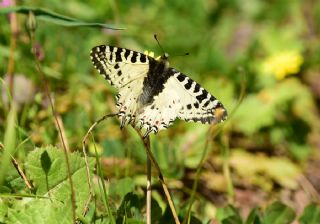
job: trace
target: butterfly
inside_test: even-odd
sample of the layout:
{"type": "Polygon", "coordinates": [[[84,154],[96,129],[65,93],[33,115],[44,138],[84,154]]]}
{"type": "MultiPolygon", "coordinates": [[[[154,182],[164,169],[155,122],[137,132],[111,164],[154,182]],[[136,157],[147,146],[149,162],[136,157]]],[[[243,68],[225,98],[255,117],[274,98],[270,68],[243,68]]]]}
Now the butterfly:
{"type": "Polygon", "coordinates": [[[215,124],[226,120],[227,116],[227,112],[222,103],[192,79],[173,68],[169,67],[168,54],[164,54],[158,60],[148,55],[124,48],[104,45],[93,47],[90,54],[93,65],[106,80],[119,91],[116,97],[116,104],[119,110],[117,114],[121,122],[121,128],[130,123],[132,126],[146,129],[143,137],[147,137],[150,133],[156,133],[161,130],[169,127],[173,122],[177,118],[187,121],[191,121],[209,124],[215,124]]]}

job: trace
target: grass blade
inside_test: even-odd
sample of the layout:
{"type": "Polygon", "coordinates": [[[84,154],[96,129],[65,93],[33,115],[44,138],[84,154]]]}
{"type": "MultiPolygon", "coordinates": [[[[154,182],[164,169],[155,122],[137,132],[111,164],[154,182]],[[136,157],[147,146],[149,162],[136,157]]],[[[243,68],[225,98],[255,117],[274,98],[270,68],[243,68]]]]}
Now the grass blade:
{"type": "Polygon", "coordinates": [[[0,8],[0,14],[6,14],[14,12],[17,13],[24,14],[28,15],[30,11],[31,12],[40,20],[41,20],[53,23],[59,25],[73,27],[95,27],[107,29],[118,30],[122,30],[125,28],[116,27],[115,25],[100,23],[96,23],[86,22],[70,17],[66,16],[50,11],[46,9],[35,7],[21,6],[17,6],[15,7],[10,7],[0,8]]]}
{"type": "Polygon", "coordinates": [[[0,170],[0,186],[2,186],[4,180],[6,175],[6,171],[9,171],[8,167],[10,163],[12,153],[15,151],[16,141],[16,132],[15,128],[16,112],[16,108],[13,102],[12,105],[8,114],[7,121],[6,129],[4,137],[4,151],[3,155],[1,159],[0,170]]]}

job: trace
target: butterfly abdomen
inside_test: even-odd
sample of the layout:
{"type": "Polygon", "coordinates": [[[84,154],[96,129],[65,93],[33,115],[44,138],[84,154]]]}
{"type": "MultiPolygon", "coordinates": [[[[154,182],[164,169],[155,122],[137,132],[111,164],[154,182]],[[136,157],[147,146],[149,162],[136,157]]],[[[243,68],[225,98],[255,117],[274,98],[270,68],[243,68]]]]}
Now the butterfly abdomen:
{"type": "Polygon", "coordinates": [[[168,70],[167,64],[165,60],[161,60],[159,61],[152,59],[150,60],[149,61],[149,69],[146,76],[143,81],[143,86],[142,93],[139,97],[139,100],[142,105],[146,105],[150,104],[154,101],[154,97],[158,95],[163,91],[164,87],[164,85],[170,76],[172,75],[168,70]]]}

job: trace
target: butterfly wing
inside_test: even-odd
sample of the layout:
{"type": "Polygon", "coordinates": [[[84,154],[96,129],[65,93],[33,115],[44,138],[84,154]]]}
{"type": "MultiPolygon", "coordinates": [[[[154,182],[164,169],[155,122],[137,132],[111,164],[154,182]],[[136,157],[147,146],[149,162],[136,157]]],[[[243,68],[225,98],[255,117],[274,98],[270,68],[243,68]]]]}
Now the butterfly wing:
{"type": "Polygon", "coordinates": [[[149,63],[150,57],[144,54],[134,51],[122,48],[115,47],[111,46],[101,45],[93,48],[90,54],[94,67],[98,70],[100,74],[104,76],[106,80],[108,80],[110,84],[114,86],[118,89],[120,89],[129,84],[133,81],[139,79],[143,79],[146,75],[148,71],[149,67],[149,63]]]}
{"type": "Polygon", "coordinates": [[[227,116],[227,112],[222,103],[196,82],[187,76],[179,72],[176,72],[173,77],[175,80],[177,86],[180,86],[180,88],[176,87],[181,91],[182,96],[180,101],[182,105],[180,112],[179,110],[178,118],[182,119],[182,120],[198,122],[205,124],[214,124],[226,120],[227,116]]]}
{"type": "Polygon", "coordinates": [[[173,122],[177,117],[182,107],[180,91],[176,89],[177,85],[172,76],[166,82],[162,91],[158,95],[153,97],[153,100],[151,104],[142,109],[144,110],[138,111],[136,121],[138,123],[140,123],[140,127],[142,127],[147,130],[145,136],[152,132],[156,133],[160,130],[168,128],[173,122]]]}
{"type": "Polygon", "coordinates": [[[119,91],[116,97],[119,110],[118,116],[121,117],[121,127],[128,123],[135,117],[135,113],[137,109],[137,100],[139,95],[141,95],[143,87],[143,81],[146,76],[149,69],[149,61],[154,59],[144,54],[134,51],[122,48],[104,45],[100,45],[93,48],[90,55],[94,66],[105,79],[112,85],[116,87],[119,91]]]}
{"type": "Polygon", "coordinates": [[[144,108],[144,110],[139,113],[137,119],[141,124],[141,126],[147,130],[145,136],[152,132],[156,133],[160,130],[169,127],[177,117],[183,120],[211,124],[218,123],[226,119],[227,113],[223,105],[213,96],[197,83],[185,75],[172,68],[169,68],[170,77],[167,80],[161,93],[154,97],[153,103],[144,108]]]}

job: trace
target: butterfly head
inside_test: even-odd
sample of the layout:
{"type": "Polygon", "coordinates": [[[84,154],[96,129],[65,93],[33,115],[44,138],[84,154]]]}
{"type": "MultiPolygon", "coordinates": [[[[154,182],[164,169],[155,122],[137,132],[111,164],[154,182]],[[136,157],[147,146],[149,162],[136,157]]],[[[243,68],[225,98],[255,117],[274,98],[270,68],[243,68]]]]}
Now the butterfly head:
{"type": "Polygon", "coordinates": [[[169,54],[168,53],[164,53],[160,58],[160,62],[164,64],[166,68],[167,67],[168,69],[169,65],[169,59],[168,61],[169,57],[169,54]]]}
{"type": "Polygon", "coordinates": [[[163,53],[165,54],[161,56],[161,59],[164,60],[168,60],[169,58],[169,54],[167,53],[163,53]]]}

